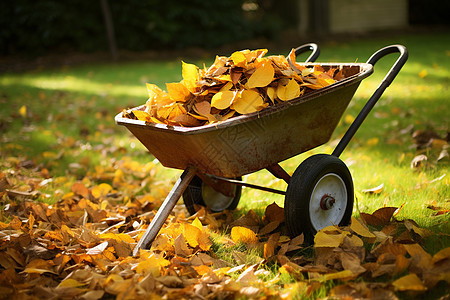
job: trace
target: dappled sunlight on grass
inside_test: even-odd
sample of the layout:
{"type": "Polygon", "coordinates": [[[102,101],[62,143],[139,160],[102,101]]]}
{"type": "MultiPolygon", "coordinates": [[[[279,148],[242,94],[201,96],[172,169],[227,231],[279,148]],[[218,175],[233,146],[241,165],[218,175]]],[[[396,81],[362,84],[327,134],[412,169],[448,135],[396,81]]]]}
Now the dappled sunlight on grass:
{"type": "Polygon", "coordinates": [[[71,76],[53,77],[42,76],[34,77],[11,76],[1,79],[0,84],[4,86],[11,86],[15,85],[32,87],[47,90],[52,90],[73,92],[85,94],[117,96],[118,97],[122,96],[137,97],[142,98],[144,102],[146,95],[146,88],[144,84],[138,85],[129,85],[106,83],[100,83],[90,79],[71,76]]]}

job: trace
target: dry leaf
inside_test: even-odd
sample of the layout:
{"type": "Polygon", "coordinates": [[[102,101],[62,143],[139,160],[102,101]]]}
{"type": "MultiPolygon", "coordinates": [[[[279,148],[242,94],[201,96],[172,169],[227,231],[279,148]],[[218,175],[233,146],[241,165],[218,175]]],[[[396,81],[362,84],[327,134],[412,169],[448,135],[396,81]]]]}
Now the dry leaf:
{"type": "Polygon", "coordinates": [[[377,210],[373,213],[372,214],[362,213],[360,215],[363,220],[369,225],[374,226],[383,226],[388,224],[397,208],[393,207],[384,207],[377,210]]]}
{"type": "Polygon", "coordinates": [[[236,243],[239,243],[254,244],[258,242],[258,239],[255,233],[251,230],[245,227],[237,226],[236,226],[231,229],[231,236],[232,240],[236,243]]]}
{"type": "Polygon", "coordinates": [[[422,292],[426,290],[428,290],[427,289],[422,282],[419,277],[415,274],[409,274],[407,275],[402,277],[394,281],[392,284],[396,289],[396,290],[403,291],[411,291],[422,292]]]}
{"type": "Polygon", "coordinates": [[[283,208],[279,206],[274,202],[266,207],[265,214],[265,219],[269,222],[276,222],[283,223],[284,221],[284,210],[283,208]]]}
{"type": "Polygon", "coordinates": [[[318,248],[323,247],[339,247],[343,241],[346,235],[341,233],[339,234],[328,234],[323,230],[321,230],[315,235],[314,240],[314,247],[318,248]]]}
{"type": "Polygon", "coordinates": [[[384,187],[384,184],[383,183],[378,186],[373,188],[367,189],[363,189],[362,191],[363,193],[378,194],[382,192],[384,187]]]}
{"type": "Polygon", "coordinates": [[[247,85],[248,88],[251,89],[258,87],[263,87],[267,86],[273,81],[274,77],[274,69],[271,62],[270,61],[266,61],[260,65],[252,75],[248,78],[247,85]]]}
{"type": "Polygon", "coordinates": [[[264,245],[263,255],[266,260],[267,260],[273,256],[274,256],[275,252],[275,248],[277,247],[280,234],[279,232],[278,232],[271,235],[268,240],[264,245]]]}
{"type": "Polygon", "coordinates": [[[371,238],[375,238],[375,236],[374,234],[370,232],[368,228],[353,217],[351,217],[351,222],[350,229],[357,234],[363,237],[371,238]]]}

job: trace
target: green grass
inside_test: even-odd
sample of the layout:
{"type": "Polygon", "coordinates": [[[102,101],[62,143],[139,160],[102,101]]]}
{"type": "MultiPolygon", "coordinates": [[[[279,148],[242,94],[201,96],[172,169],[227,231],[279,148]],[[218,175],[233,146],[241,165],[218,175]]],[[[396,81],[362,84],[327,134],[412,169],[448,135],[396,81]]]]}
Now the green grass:
{"type": "MultiPolygon", "coordinates": [[[[19,73],[0,74],[1,157],[4,161],[32,159],[35,163],[49,169],[53,176],[82,178],[86,170],[94,170],[96,166],[107,166],[127,155],[142,163],[152,162],[153,158],[134,137],[123,128],[114,124],[114,116],[123,109],[146,103],[146,82],[154,83],[164,88],[164,83],[181,80],[181,63],[180,58],[168,61],[147,61],[127,63],[94,64],[72,67],[63,66],[55,69],[42,69],[19,73]],[[27,117],[22,117],[19,112],[22,105],[27,107],[27,117]],[[76,168],[76,163],[84,168],[76,168]]],[[[378,49],[390,44],[403,44],[408,48],[410,56],[408,62],[388,89],[341,156],[352,172],[357,197],[354,213],[371,212],[385,205],[398,207],[403,206],[396,218],[412,218],[420,225],[438,232],[449,233],[448,214],[436,217],[426,206],[432,202],[435,206],[449,207],[449,169],[448,158],[439,162],[435,161],[439,153],[436,149],[431,149],[427,166],[421,170],[411,170],[410,163],[416,154],[410,132],[419,129],[431,129],[444,138],[449,129],[448,110],[450,67],[450,38],[447,33],[425,34],[421,34],[336,42],[331,41],[321,45],[320,62],[364,62],[378,49]],[[361,190],[380,185],[385,184],[382,193],[375,195],[363,194],[361,190]]],[[[302,160],[315,153],[331,153],[334,146],[348,127],[346,120],[355,117],[398,56],[390,55],[376,64],[374,74],[363,81],[330,142],[323,146],[283,162],[284,166],[291,174],[302,160]]],[[[284,197],[255,190],[245,189],[239,208],[242,213],[252,208],[262,214],[266,206],[274,201],[283,206],[284,197]]],[[[285,190],[286,184],[273,178],[266,170],[245,176],[245,180],[285,190]]],[[[165,168],[156,164],[156,181],[163,180],[170,188],[172,181],[179,175],[179,171],[165,168]]],[[[433,252],[449,244],[448,234],[429,247],[434,248],[433,252]]],[[[212,57],[189,61],[198,65],[209,64],[212,57]]],[[[287,53],[290,49],[284,49],[277,53],[270,48],[272,54],[287,53]]]]}

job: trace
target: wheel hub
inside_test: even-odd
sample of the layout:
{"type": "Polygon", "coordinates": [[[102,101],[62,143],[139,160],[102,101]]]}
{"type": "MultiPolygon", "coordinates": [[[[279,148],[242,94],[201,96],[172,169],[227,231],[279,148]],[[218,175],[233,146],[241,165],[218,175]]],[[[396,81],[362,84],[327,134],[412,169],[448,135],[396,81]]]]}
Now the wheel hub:
{"type": "Polygon", "coordinates": [[[333,224],[340,224],[345,213],[347,202],[347,189],[345,184],[341,177],[334,173],[327,173],[317,181],[310,196],[309,211],[311,224],[316,231],[333,224]]]}
{"type": "Polygon", "coordinates": [[[320,201],[320,205],[321,209],[326,210],[328,210],[332,208],[336,201],[336,199],[330,195],[328,194],[324,194],[320,201]]]}

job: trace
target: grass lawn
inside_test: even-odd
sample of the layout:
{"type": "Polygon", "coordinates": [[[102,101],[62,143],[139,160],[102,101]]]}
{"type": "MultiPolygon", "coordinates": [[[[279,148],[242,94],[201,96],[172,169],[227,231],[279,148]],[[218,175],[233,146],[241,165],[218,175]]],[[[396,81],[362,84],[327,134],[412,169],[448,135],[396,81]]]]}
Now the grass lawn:
{"type": "MultiPolygon", "coordinates": [[[[74,181],[82,180],[88,173],[102,182],[102,175],[114,171],[109,168],[122,161],[138,164],[149,172],[150,180],[142,187],[141,194],[149,193],[163,199],[180,172],[160,165],[126,129],[114,123],[114,116],[122,110],[145,103],[147,95],[146,82],[156,84],[165,89],[165,83],[181,80],[181,58],[167,61],[148,61],[66,66],[50,69],[43,68],[26,72],[0,74],[0,170],[9,170],[23,166],[47,171],[53,179],[44,189],[39,199],[52,204],[69,191],[74,181]]],[[[409,59],[393,83],[387,90],[340,157],[352,172],[356,197],[353,215],[357,217],[361,212],[370,213],[381,207],[390,206],[401,208],[396,215],[397,220],[412,219],[420,226],[435,233],[425,241],[424,247],[431,255],[450,245],[449,209],[450,205],[448,140],[449,126],[450,34],[444,33],[405,35],[320,44],[321,54],[317,62],[364,62],[377,50],[389,44],[403,44],[409,50],[409,59]],[[434,140],[418,149],[412,135],[419,130],[435,136],[434,140]],[[422,153],[427,159],[418,167],[411,167],[413,159],[422,153]],[[374,194],[363,191],[380,185],[384,186],[374,194]]],[[[395,53],[376,63],[374,74],[363,81],[329,143],[281,163],[291,175],[304,159],[315,153],[331,153],[348,126],[364,105],[397,57],[395,53]]],[[[235,217],[253,210],[262,217],[267,206],[274,202],[283,207],[284,197],[266,192],[245,188],[235,217]]],[[[246,181],[284,190],[287,185],[263,170],[243,177],[246,181]]],[[[215,57],[211,56],[186,62],[208,66],[215,57]]],[[[270,54],[287,54],[291,49],[269,49],[270,54]]],[[[145,175],[135,175],[145,181],[145,175]]],[[[218,53],[227,56],[232,53],[218,53]]]]}

